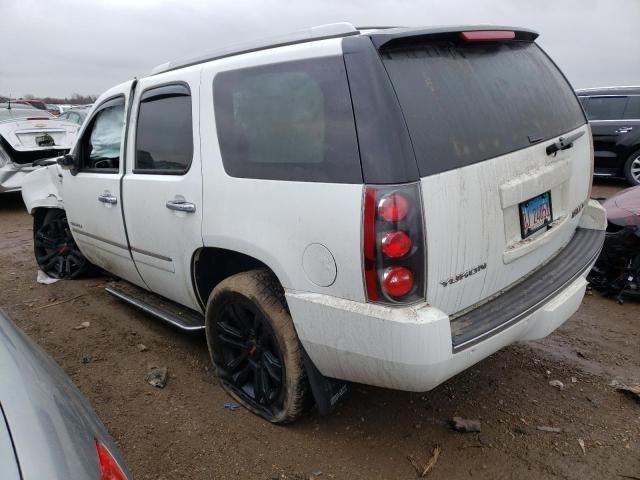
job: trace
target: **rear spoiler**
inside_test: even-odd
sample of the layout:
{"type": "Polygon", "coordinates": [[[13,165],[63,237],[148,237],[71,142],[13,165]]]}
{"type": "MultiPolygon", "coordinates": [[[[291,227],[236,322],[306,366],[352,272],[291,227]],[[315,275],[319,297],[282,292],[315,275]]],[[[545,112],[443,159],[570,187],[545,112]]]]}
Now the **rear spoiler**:
{"type": "Polygon", "coordinates": [[[391,28],[377,31],[367,34],[376,48],[382,50],[396,48],[426,41],[451,40],[458,42],[471,41],[502,41],[507,40],[532,42],[540,35],[532,30],[517,27],[480,25],[482,26],[456,26],[429,28],[391,28]]]}

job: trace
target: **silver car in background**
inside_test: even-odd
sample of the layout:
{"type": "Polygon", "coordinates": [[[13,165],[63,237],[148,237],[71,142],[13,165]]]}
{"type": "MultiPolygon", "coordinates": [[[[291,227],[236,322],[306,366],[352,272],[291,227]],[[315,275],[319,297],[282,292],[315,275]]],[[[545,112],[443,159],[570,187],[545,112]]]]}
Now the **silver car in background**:
{"type": "Polygon", "coordinates": [[[68,152],[74,142],[79,128],[79,124],[68,121],[59,120],[46,110],[40,110],[24,104],[0,104],[0,193],[20,191],[23,177],[38,167],[34,162],[63,155],[68,152]]]}
{"type": "Polygon", "coordinates": [[[0,480],[126,480],[131,478],[122,458],[109,434],[87,400],[60,367],[13,323],[4,312],[0,309],[0,480]]]}

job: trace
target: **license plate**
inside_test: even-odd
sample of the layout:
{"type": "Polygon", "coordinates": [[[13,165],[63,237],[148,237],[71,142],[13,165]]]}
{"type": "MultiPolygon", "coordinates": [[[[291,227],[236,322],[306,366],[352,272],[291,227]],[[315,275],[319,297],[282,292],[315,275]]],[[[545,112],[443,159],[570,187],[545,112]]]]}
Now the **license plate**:
{"type": "Polygon", "coordinates": [[[54,146],[55,142],[53,138],[49,135],[45,134],[40,136],[36,136],[35,139],[36,144],[40,147],[54,146]]]}
{"type": "Polygon", "coordinates": [[[521,230],[521,234],[523,239],[542,229],[547,227],[553,220],[551,198],[550,192],[546,192],[519,204],[521,230]]]}

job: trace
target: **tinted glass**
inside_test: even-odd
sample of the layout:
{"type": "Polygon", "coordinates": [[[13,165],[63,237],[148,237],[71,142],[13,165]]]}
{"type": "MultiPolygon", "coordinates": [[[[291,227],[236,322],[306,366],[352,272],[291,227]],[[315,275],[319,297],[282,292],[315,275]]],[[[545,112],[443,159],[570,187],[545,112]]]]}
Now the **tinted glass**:
{"type": "Polygon", "coordinates": [[[185,94],[176,94],[174,89],[165,96],[163,87],[146,92],[139,107],[136,137],[136,149],[135,172],[166,173],[172,173],[177,174],[186,172],[189,168],[193,154],[192,109],[190,95],[186,94],[186,87],[181,88],[185,94]]]}
{"type": "Polygon", "coordinates": [[[640,119],[640,95],[635,96],[629,96],[627,104],[624,113],[624,119],[640,119]]]}
{"type": "Polygon", "coordinates": [[[621,119],[627,102],[627,97],[622,96],[620,97],[591,97],[586,106],[586,110],[589,120],[610,120],[621,119]]]}
{"type": "Polygon", "coordinates": [[[117,170],[119,166],[120,153],[124,122],[124,98],[120,97],[106,102],[91,120],[91,124],[82,138],[79,152],[80,156],[80,168],[86,170],[111,171],[117,170]]]}
{"type": "Polygon", "coordinates": [[[536,142],[548,139],[574,129],[585,122],[580,105],[568,83],[550,60],[535,44],[527,42],[509,42],[489,44],[461,45],[448,42],[430,43],[383,53],[383,61],[393,83],[407,123],[422,176],[462,167],[524,148],[536,142]]]}
{"type": "Polygon", "coordinates": [[[217,75],[214,81],[214,103],[219,141],[225,170],[230,176],[254,178],[341,183],[361,183],[362,179],[353,116],[344,64],[340,57],[327,57],[318,59],[281,63],[226,72],[217,75]]]}

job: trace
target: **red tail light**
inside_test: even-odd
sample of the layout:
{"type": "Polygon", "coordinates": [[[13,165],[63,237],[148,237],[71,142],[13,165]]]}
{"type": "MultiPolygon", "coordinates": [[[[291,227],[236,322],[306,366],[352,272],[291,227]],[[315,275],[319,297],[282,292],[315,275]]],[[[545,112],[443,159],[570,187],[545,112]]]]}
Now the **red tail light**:
{"type": "Polygon", "coordinates": [[[363,230],[363,265],[367,297],[370,302],[397,304],[414,303],[424,299],[425,275],[425,259],[422,206],[419,183],[399,186],[366,186],[364,194],[363,230]]]}
{"type": "Polygon", "coordinates": [[[397,193],[393,193],[386,196],[381,199],[378,206],[378,214],[387,221],[392,222],[396,222],[405,218],[408,212],[409,206],[408,202],[405,197],[397,193]]]}
{"type": "Polygon", "coordinates": [[[407,254],[410,250],[412,245],[411,238],[406,233],[398,231],[390,232],[384,235],[381,242],[381,247],[384,254],[391,258],[400,258],[407,254]]]}
{"type": "Polygon", "coordinates": [[[515,37],[515,32],[513,31],[495,30],[497,31],[474,31],[460,32],[460,36],[464,41],[469,42],[477,42],[496,41],[513,40],[515,37]]]}
{"type": "Polygon", "coordinates": [[[127,478],[115,459],[106,447],[96,439],[96,446],[100,469],[100,475],[99,480],[127,480],[127,478]]]}
{"type": "Polygon", "coordinates": [[[393,267],[384,272],[383,283],[383,288],[389,295],[395,298],[403,297],[411,291],[414,285],[413,274],[408,268],[402,267],[393,267]]]}

